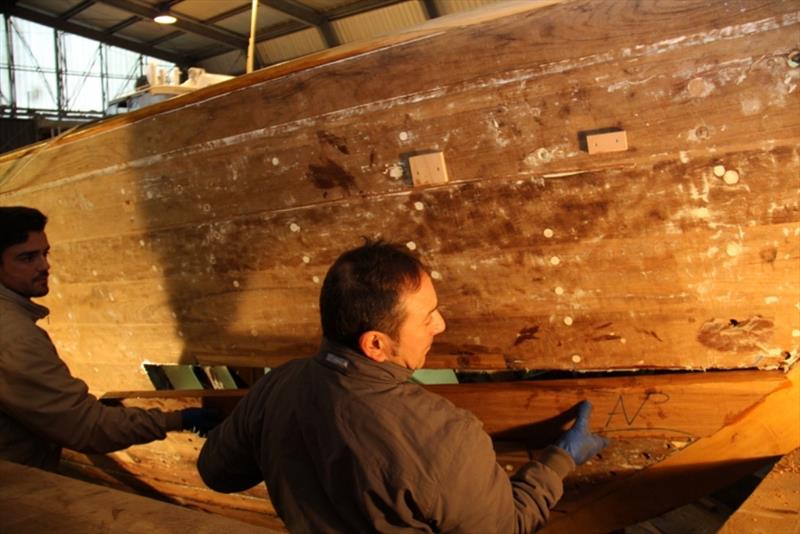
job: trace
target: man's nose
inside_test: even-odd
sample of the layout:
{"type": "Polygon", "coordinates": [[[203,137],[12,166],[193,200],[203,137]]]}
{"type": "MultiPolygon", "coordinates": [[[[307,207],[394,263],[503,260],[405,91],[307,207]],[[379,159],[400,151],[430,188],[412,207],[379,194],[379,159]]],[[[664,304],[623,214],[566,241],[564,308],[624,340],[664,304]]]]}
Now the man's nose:
{"type": "Polygon", "coordinates": [[[434,336],[443,333],[446,329],[446,323],[441,313],[437,311],[436,316],[437,321],[436,322],[434,332],[434,336]]]}

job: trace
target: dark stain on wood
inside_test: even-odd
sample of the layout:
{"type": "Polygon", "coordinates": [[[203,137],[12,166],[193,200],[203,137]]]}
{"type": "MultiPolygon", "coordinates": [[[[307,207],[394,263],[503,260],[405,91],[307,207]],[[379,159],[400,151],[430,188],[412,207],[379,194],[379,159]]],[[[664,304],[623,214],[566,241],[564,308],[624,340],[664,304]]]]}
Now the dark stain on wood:
{"type": "Polygon", "coordinates": [[[472,285],[468,284],[465,284],[461,286],[460,294],[463,296],[471,296],[478,297],[482,295],[481,291],[479,290],[477,286],[472,285]]]}
{"type": "Polygon", "coordinates": [[[643,334],[654,338],[660,342],[664,342],[663,341],[658,335],[656,332],[651,330],[637,329],[638,332],[643,334]]]}
{"type": "Polygon", "coordinates": [[[777,248],[774,246],[768,246],[761,249],[759,253],[761,260],[765,263],[773,265],[777,257],[777,248]]]}
{"type": "Polygon", "coordinates": [[[593,342],[594,341],[610,341],[622,339],[622,336],[621,336],[614,334],[607,334],[599,336],[598,336],[591,338],[593,342]]]}
{"type": "Polygon", "coordinates": [[[560,203],[560,207],[565,212],[581,216],[585,220],[595,220],[603,218],[609,213],[609,202],[605,201],[596,201],[582,202],[571,200],[560,203]]]}
{"type": "Polygon", "coordinates": [[[536,325],[524,328],[519,331],[513,346],[517,346],[528,340],[539,340],[536,335],[539,331],[539,327],[536,325]]]}
{"type": "Polygon", "coordinates": [[[762,349],[763,344],[769,341],[773,334],[774,322],[761,316],[757,315],[741,321],[734,319],[727,320],[713,319],[704,323],[697,334],[697,340],[706,347],[725,352],[744,352],[762,349]]]}
{"type": "Polygon", "coordinates": [[[456,357],[457,365],[461,368],[472,368],[481,367],[483,360],[483,356],[491,353],[492,351],[488,348],[482,345],[466,344],[457,349],[452,352],[456,357]]]}
{"type": "Polygon", "coordinates": [[[708,128],[705,126],[698,126],[695,130],[695,136],[700,140],[706,140],[710,137],[710,133],[708,128]]]}
{"type": "Polygon", "coordinates": [[[344,140],[337,136],[328,132],[322,131],[317,131],[317,136],[321,144],[327,144],[335,148],[343,154],[347,155],[351,154],[344,140]]]}
{"type": "Polygon", "coordinates": [[[459,367],[465,368],[469,368],[476,363],[480,362],[480,358],[474,354],[466,353],[462,353],[457,356],[457,363],[459,367]]]}
{"type": "Polygon", "coordinates": [[[322,189],[332,189],[336,187],[341,187],[349,195],[351,188],[355,188],[355,178],[342,167],[332,160],[328,159],[322,164],[313,164],[309,165],[307,174],[317,188],[322,189]]]}

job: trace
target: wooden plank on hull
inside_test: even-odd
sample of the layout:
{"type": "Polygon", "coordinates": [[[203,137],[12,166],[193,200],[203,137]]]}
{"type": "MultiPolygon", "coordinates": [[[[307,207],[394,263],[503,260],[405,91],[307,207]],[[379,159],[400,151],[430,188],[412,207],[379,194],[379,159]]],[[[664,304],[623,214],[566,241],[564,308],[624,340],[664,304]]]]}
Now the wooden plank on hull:
{"type": "MultiPolygon", "coordinates": [[[[570,409],[583,399],[589,400],[594,404],[593,430],[604,433],[614,439],[647,438],[690,441],[714,434],[728,422],[746,412],[751,406],[774,390],[788,387],[789,381],[782,371],[729,371],[718,372],[542,380],[487,383],[472,383],[422,386],[476,415],[484,424],[485,430],[497,439],[527,441],[529,446],[543,446],[553,441],[569,423],[570,409]],[[712,404],[706,401],[710,398],[716,399],[712,404]]],[[[106,402],[123,402],[127,405],[145,408],[155,407],[172,410],[200,405],[218,408],[228,412],[248,390],[143,391],[106,393],[102,398],[106,402]]]]}
{"type": "Polygon", "coordinates": [[[688,503],[734,482],[743,476],[753,472],[776,457],[785,455],[800,446],[800,367],[796,367],[788,373],[785,383],[713,434],[696,441],[684,449],[622,481],[596,488],[570,507],[552,515],[550,522],[543,532],[573,532],[600,533],[609,532],[658,515],[682,504],[688,503]]]}

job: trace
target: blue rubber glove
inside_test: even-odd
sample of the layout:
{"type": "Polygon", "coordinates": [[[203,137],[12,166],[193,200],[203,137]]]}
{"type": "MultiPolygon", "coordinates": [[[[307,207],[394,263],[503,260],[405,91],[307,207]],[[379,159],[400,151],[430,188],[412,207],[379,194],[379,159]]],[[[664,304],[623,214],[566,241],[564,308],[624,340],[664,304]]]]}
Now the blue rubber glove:
{"type": "Polygon", "coordinates": [[[557,440],[556,445],[570,454],[577,465],[583,464],[597,454],[608,445],[609,441],[607,438],[587,431],[589,419],[592,409],[592,405],[589,401],[583,400],[578,407],[578,414],[573,426],[567,431],[557,440]]]}
{"type": "Polygon", "coordinates": [[[200,436],[205,437],[211,429],[221,422],[222,416],[218,410],[203,408],[188,408],[181,411],[181,429],[194,432],[200,436]]]}

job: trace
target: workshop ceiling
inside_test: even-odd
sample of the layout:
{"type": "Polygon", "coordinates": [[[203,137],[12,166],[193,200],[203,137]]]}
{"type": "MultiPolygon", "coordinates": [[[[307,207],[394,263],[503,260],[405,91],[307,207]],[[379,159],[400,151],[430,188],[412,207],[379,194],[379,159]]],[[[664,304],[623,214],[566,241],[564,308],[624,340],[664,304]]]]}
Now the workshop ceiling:
{"type": "MultiPolygon", "coordinates": [[[[4,0],[1,8],[3,13],[171,62],[183,67],[200,66],[211,72],[236,75],[244,71],[251,24],[252,0],[4,0]],[[156,24],[152,19],[161,11],[167,11],[178,19],[173,25],[156,24]]],[[[255,64],[258,68],[343,44],[368,39],[419,24],[431,18],[477,8],[500,0],[259,0],[257,11],[255,64]]]]}

